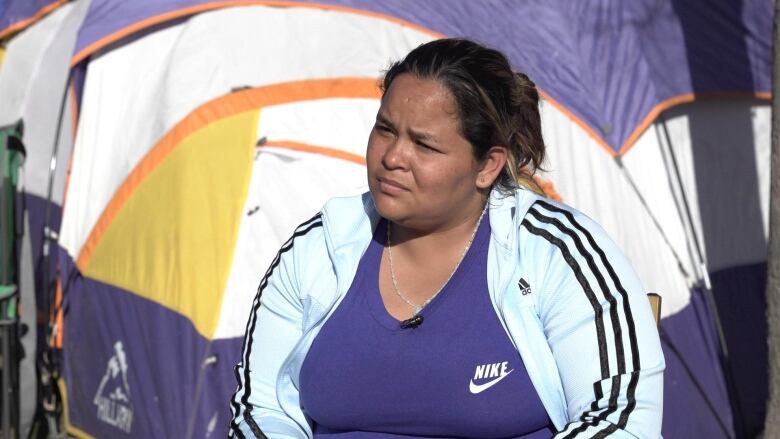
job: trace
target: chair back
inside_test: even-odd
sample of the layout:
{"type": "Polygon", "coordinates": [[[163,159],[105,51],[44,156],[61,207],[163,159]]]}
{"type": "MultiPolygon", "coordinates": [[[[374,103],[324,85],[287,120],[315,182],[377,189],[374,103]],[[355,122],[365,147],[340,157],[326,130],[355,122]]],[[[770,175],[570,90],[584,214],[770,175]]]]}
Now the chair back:
{"type": "Polygon", "coordinates": [[[662,297],[655,293],[648,293],[647,295],[655,321],[657,326],[660,326],[661,314],[661,309],[662,297]]]}

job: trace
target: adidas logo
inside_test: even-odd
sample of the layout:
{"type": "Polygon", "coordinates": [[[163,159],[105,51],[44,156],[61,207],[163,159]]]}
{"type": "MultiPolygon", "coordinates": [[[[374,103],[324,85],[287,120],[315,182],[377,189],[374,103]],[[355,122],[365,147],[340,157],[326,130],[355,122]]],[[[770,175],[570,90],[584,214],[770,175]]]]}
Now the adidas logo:
{"type": "Polygon", "coordinates": [[[518,285],[522,293],[522,295],[527,295],[531,294],[531,289],[529,284],[521,277],[518,282],[518,285]]]}

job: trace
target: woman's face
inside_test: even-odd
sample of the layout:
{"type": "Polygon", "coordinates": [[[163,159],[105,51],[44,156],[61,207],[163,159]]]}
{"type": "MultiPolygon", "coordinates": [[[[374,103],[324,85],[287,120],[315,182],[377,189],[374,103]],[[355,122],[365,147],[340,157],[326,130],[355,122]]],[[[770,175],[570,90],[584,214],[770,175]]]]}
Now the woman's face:
{"type": "Polygon", "coordinates": [[[367,149],[367,166],[368,184],[377,209],[382,216],[407,227],[429,230],[445,227],[470,217],[476,208],[477,215],[484,201],[477,184],[479,176],[479,164],[473,157],[471,144],[460,134],[457,106],[452,94],[438,81],[417,78],[408,73],[397,76],[385,94],[369,139],[367,149]]]}

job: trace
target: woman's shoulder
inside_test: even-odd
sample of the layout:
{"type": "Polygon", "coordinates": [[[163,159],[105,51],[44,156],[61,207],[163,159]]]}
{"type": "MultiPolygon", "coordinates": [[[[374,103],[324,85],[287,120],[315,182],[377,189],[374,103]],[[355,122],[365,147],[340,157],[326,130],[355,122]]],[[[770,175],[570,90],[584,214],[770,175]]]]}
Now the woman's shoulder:
{"type": "Polygon", "coordinates": [[[329,247],[333,247],[329,236],[341,233],[340,229],[348,228],[350,212],[355,212],[354,205],[359,201],[359,197],[330,198],[319,211],[308,213],[313,215],[296,226],[286,242],[282,244],[281,252],[289,252],[307,259],[327,259],[329,247]]]}
{"type": "Polygon", "coordinates": [[[330,215],[355,215],[362,211],[364,212],[367,208],[373,209],[373,203],[369,192],[364,192],[364,193],[342,196],[337,196],[329,198],[322,207],[323,214],[330,215]]]}
{"type": "Polygon", "coordinates": [[[566,238],[577,239],[576,237],[590,241],[596,239],[609,238],[603,228],[594,220],[584,213],[569,205],[537,195],[529,205],[522,218],[518,223],[518,227],[532,235],[541,237],[548,241],[553,241],[566,238]]]}
{"type": "Polygon", "coordinates": [[[574,207],[536,195],[518,222],[518,241],[521,260],[533,261],[534,269],[540,271],[537,275],[547,280],[556,282],[568,279],[574,282],[580,282],[582,276],[609,279],[623,278],[633,284],[636,276],[630,262],[623,252],[599,223],[574,207]]]}
{"type": "Polygon", "coordinates": [[[331,198],[326,202],[321,211],[324,227],[324,232],[330,246],[342,246],[353,242],[361,242],[369,239],[379,218],[373,203],[370,193],[366,192],[358,195],[331,198]]]}
{"type": "Polygon", "coordinates": [[[543,241],[547,243],[542,247],[554,247],[558,240],[565,239],[573,234],[577,235],[584,239],[602,239],[607,237],[606,233],[600,225],[587,215],[573,207],[562,202],[556,201],[523,188],[518,188],[509,193],[496,193],[491,196],[491,216],[496,218],[490,222],[492,227],[496,229],[500,236],[511,236],[510,230],[516,231],[521,241],[521,245],[531,244],[527,241],[543,241]]]}
{"type": "Polygon", "coordinates": [[[578,261],[602,260],[624,259],[623,254],[601,225],[586,214],[567,204],[547,198],[524,189],[517,189],[512,200],[507,201],[514,212],[513,227],[516,228],[518,249],[521,260],[538,262],[545,266],[563,265],[570,268],[578,261]]]}

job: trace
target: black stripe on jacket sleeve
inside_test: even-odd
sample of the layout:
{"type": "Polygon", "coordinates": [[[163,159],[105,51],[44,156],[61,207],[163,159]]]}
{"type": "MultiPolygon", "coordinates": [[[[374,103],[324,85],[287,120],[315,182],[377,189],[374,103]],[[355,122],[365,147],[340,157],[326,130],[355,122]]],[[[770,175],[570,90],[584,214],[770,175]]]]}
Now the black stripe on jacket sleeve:
{"type": "Polygon", "coordinates": [[[249,361],[251,354],[253,339],[252,339],[256,324],[258,311],[260,307],[262,294],[268,284],[269,280],[275,269],[279,265],[282,255],[293,248],[294,239],[307,233],[317,227],[322,226],[321,213],[317,214],[298,226],[293,234],[282,246],[273,260],[260,283],[253,303],[244,338],[242,360],[234,369],[234,373],[238,382],[238,387],[231,401],[231,409],[233,416],[231,423],[231,429],[241,437],[243,436],[238,427],[238,418],[242,406],[244,410],[243,416],[255,436],[261,439],[266,438],[251,416],[251,406],[248,401],[252,390],[249,374],[249,361]],[[242,365],[244,374],[240,374],[239,369],[242,365]]]}
{"type": "MultiPolygon", "coordinates": [[[[597,244],[591,232],[577,221],[571,211],[561,208],[543,200],[539,200],[536,204],[550,211],[561,214],[578,230],[584,235],[591,247],[598,255],[609,276],[622,299],[623,309],[627,326],[633,367],[627,390],[627,404],[623,409],[619,418],[618,427],[623,428],[627,425],[628,419],[636,404],[635,394],[638,383],[641,366],[638,343],[633,315],[630,305],[628,294],[613,267],[602,248],[597,244]]],[[[611,430],[607,434],[615,431],[609,427],[602,431],[611,430]]]]}
{"type": "Polygon", "coordinates": [[[610,376],[609,369],[609,364],[605,331],[603,320],[603,310],[600,303],[587,280],[579,264],[575,259],[564,242],[546,230],[535,226],[527,220],[523,220],[522,225],[526,227],[531,233],[544,238],[559,249],[564,259],[572,270],[578,282],[582,288],[594,312],[595,316],[594,322],[596,330],[601,372],[602,379],[606,379],[610,376]]]}
{"type": "MultiPolygon", "coordinates": [[[[617,410],[620,384],[620,375],[625,373],[625,359],[622,330],[618,313],[618,304],[611,292],[601,271],[597,266],[592,254],[586,249],[577,233],[558,219],[553,217],[546,216],[533,207],[529,212],[535,219],[542,223],[552,225],[558,230],[569,237],[582,258],[586,261],[587,266],[597,281],[602,294],[609,304],[609,311],[612,328],[617,366],[617,375],[608,374],[613,377],[610,381],[611,385],[610,397],[606,410],[598,415],[598,420],[606,419],[611,413],[617,410]]],[[[594,383],[595,398],[591,406],[591,410],[583,413],[580,418],[581,422],[589,423],[588,418],[594,415],[599,410],[599,402],[603,395],[600,383],[594,383]]],[[[584,424],[572,433],[576,434],[585,430],[588,426],[584,424]]]]}
{"type": "MultiPolygon", "coordinates": [[[[623,340],[624,336],[619,314],[619,305],[608,284],[602,269],[596,264],[596,255],[621,297],[627,326],[631,353],[632,367],[630,378],[626,391],[627,404],[622,411],[617,424],[610,424],[592,437],[605,437],[619,428],[625,427],[629,415],[636,405],[635,393],[640,367],[636,335],[633,318],[628,301],[628,295],[603,250],[598,245],[590,232],[577,221],[571,212],[540,200],[529,210],[529,214],[538,222],[554,227],[558,232],[553,233],[540,227],[535,227],[527,218],[522,224],[532,233],[545,239],[557,247],[593,305],[593,292],[582,275],[582,268],[576,261],[567,245],[559,236],[565,235],[569,237],[579,255],[585,262],[597,283],[600,290],[610,306],[609,313],[612,326],[617,369],[616,374],[611,372],[607,361],[605,377],[603,348],[606,348],[606,338],[603,321],[603,309],[594,307],[602,375],[602,381],[594,383],[594,400],[591,405],[591,410],[583,413],[580,417],[582,424],[570,431],[563,439],[571,439],[597,425],[618,409],[618,401],[622,388],[621,378],[626,372],[626,355],[623,340]],[[604,398],[603,383],[611,375],[609,401],[605,410],[599,408],[599,402],[604,398]],[[577,231],[583,234],[590,250],[585,244],[577,231]],[[553,216],[555,212],[561,214],[564,218],[553,216]]],[[[573,425],[573,421],[564,431],[573,425]]]]}

